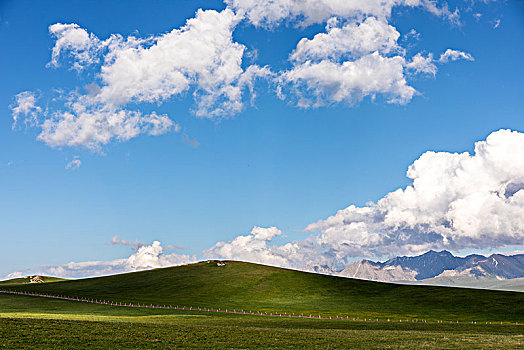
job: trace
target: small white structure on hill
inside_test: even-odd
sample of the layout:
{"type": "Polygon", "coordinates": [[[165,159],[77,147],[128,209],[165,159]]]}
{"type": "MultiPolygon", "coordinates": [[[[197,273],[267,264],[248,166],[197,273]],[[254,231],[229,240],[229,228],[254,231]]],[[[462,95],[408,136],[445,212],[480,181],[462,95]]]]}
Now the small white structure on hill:
{"type": "Polygon", "coordinates": [[[36,275],[34,276],[28,276],[29,278],[29,282],[32,283],[44,283],[44,281],[41,276],[36,275]]]}

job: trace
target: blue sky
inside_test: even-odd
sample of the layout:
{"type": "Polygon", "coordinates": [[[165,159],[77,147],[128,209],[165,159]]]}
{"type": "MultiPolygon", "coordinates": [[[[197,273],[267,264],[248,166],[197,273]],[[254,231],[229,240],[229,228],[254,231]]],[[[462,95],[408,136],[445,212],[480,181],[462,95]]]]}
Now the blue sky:
{"type": "MultiPolygon", "coordinates": [[[[304,233],[308,225],[327,218],[352,204],[363,208],[412,182],[406,175],[407,168],[426,151],[473,152],[475,144],[501,128],[524,132],[522,93],[524,43],[524,4],[520,1],[499,2],[449,1],[449,8],[442,2],[393,7],[392,15],[329,10],[324,18],[312,18],[305,9],[293,16],[256,23],[255,14],[261,8],[249,8],[249,1],[229,1],[229,10],[240,18],[232,29],[232,43],[246,46],[239,67],[245,72],[249,66],[265,67],[274,75],[259,78],[254,85],[255,98],[245,88],[240,111],[227,110],[222,115],[210,116],[212,107],[206,106],[207,116],[199,117],[193,95],[202,78],[183,91],[150,103],[139,96],[113,108],[165,115],[173,123],[168,131],[152,135],[145,132],[125,140],[116,137],[103,143],[61,142],[53,135],[38,139],[46,119],[67,108],[64,96],[72,92],[88,97],[85,86],[94,83],[101,87],[110,84],[100,78],[103,61],[90,65],[78,72],[70,67],[80,60],[64,48],[55,66],[50,64],[57,37],[51,35],[48,28],[55,23],[74,24],[102,41],[114,34],[154,39],[182,26],[200,10],[227,11],[223,1],[109,1],[102,3],[74,1],[33,2],[25,1],[0,1],[0,77],[0,188],[1,236],[0,275],[43,265],[59,265],[74,261],[112,261],[134,253],[126,244],[107,244],[115,234],[125,240],[183,246],[175,254],[200,257],[206,248],[214,256],[232,258],[235,250],[210,249],[219,241],[228,242],[251,231],[254,226],[280,229],[270,234],[274,246],[333,233],[322,225],[304,233]],[[365,18],[375,18],[400,33],[392,52],[381,53],[382,57],[398,56],[405,60],[401,79],[418,92],[403,103],[387,103],[396,92],[363,94],[369,81],[359,82],[342,101],[334,101],[336,81],[322,92],[323,106],[296,106],[299,99],[317,98],[316,92],[289,78],[294,68],[301,68],[289,59],[301,39],[310,40],[319,33],[327,33],[328,18],[337,18],[339,27],[362,24],[365,18]],[[37,97],[40,111],[34,124],[27,118],[13,127],[13,110],[17,105],[16,96],[25,91],[37,97]],[[410,73],[408,65],[417,53],[430,60],[437,73],[410,73]],[[468,56],[444,63],[438,60],[449,48],[468,56]],[[279,99],[276,87],[283,86],[285,96],[279,99]]],[[[509,250],[522,243],[524,223],[517,221],[507,232],[493,237],[492,245],[480,228],[478,239],[460,241],[460,233],[450,233],[455,245],[425,241],[424,247],[466,251],[509,250]]],[[[417,252],[416,248],[385,250],[377,246],[338,251],[332,239],[341,239],[338,234],[324,241],[322,250],[346,261],[360,257],[376,257],[417,252]]],[[[323,61],[334,65],[359,59],[350,51],[342,53],[338,60],[329,55],[323,61]]],[[[502,185],[524,183],[524,174],[519,167],[502,185]]],[[[263,252],[251,259],[278,264],[280,260],[265,260],[263,252]]],[[[524,158],[521,150],[512,143],[516,158],[524,158]]],[[[144,50],[155,44],[143,43],[144,50]]],[[[382,226],[371,232],[388,230],[382,226]]]]}

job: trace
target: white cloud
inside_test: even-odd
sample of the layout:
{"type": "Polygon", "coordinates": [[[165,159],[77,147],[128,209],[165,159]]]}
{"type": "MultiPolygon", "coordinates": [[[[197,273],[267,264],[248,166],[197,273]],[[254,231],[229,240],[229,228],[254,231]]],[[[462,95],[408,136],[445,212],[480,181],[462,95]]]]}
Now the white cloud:
{"type": "Polygon", "coordinates": [[[450,49],[448,49],[440,56],[439,61],[441,63],[446,63],[450,61],[455,61],[461,59],[463,59],[469,61],[474,61],[474,59],[472,55],[468,53],[461,51],[450,49]]]}
{"type": "Polygon", "coordinates": [[[411,29],[409,32],[404,35],[403,40],[412,40],[416,41],[420,40],[421,36],[421,34],[414,29],[411,29]]]}
{"type": "Polygon", "coordinates": [[[160,242],[154,241],[151,245],[140,247],[136,253],[131,255],[126,261],[124,265],[125,265],[126,270],[137,270],[149,268],[154,268],[170,266],[183,264],[195,261],[195,257],[175,253],[169,254],[163,254],[163,248],[160,242]]]}
{"type": "Polygon", "coordinates": [[[273,246],[266,244],[276,237],[282,235],[282,231],[275,227],[264,228],[255,226],[252,230],[250,234],[243,236],[238,236],[230,242],[219,242],[209,249],[204,251],[204,256],[212,258],[234,259],[239,260],[263,263],[272,265],[283,266],[288,266],[291,264],[289,255],[291,246],[290,244],[282,246],[273,246]]]}
{"type": "Polygon", "coordinates": [[[167,115],[158,115],[155,111],[148,114],[116,107],[110,105],[93,103],[89,95],[80,95],[74,91],[65,95],[61,93],[55,100],[65,101],[63,105],[64,109],[43,112],[41,107],[36,105],[37,99],[35,93],[27,91],[15,96],[15,103],[11,107],[13,118],[13,129],[22,121],[28,126],[34,127],[40,130],[37,138],[52,147],[70,146],[83,147],[94,150],[100,150],[101,146],[114,140],[121,141],[126,141],[141,134],[160,135],[172,130],[176,132],[180,131],[180,126],[172,121],[167,115]]]}
{"type": "Polygon", "coordinates": [[[406,68],[413,71],[414,73],[419,74],[421,73],[431,75],[435,77],[437,72],[437,68],[434,63],[433,55],[430,52],[425,58],[421,53],[417,53],[407,65],[406,63],[406,68]]]}
{"type": "Polygon", "coordinates": [[[128,246],[135,250],[137,250],[141,247],[145,245],[145,244],[136,240],[133,242],[122,239],[117,235],[113,235],[110,240],[111,241],[107,244],[114,245],[119,245],[128,246]]]}
{"type": "Polygon", "coordinates": [[[294,268],[307,271],[326,272],[330,272],[341,269],[345,267],[341,262],[345,259],[327,246],[322,246],[319,242],[318,237],[312,235],[305,239],[286,243],[282,245],[272,244],[274,238],[282,235],[282,231],[275,227],[264,228],[255,226],[252,230],[250,234],[238,236],[228,242],[219,242],[209,249],[203,251],[204,257],[213,258],[238,260],[290,268],[294,268]]]}
{"type": "Polygon", "coordinates": [[[323,60],[317,63],[307,61],[282,74],[281,79],[282,84],[289,84],[293,92],[297,95],[299,99],[297,104],[302,107],[317,107],[342,102],[353,104],[360,101],[365,97],[369,96],[373,98],[378,94],[384,95],[388,103],[408,103],[416,92],[414,88],[409,86],[404,76],[404,58],[400,56],[388,57],[381,56],[378,51],[364,56],[354,61],[334,62],[330,60],[323,60]]]}
{"type": "Polygon", "coordinates": [[[306,38],[301,39],[293,53],[291,55],[290,60],[297,62],[304,62],[310,60],[322,60],[326,59],[339,60],[340,58],[355,57],[359,57],[377,51],[382,54],[386,54],[397,51],[402,51],[396,43],[400,35],[396,29],[385,22],[373,17],[369,17],[360,23],[348,23],[341,27],[337,26],[336,18],[332,18],[326,27],[327,33],[320,33],[316,35],[310,40],[306,38]]]}
{"type": "Polygon", "coordinates": [[[421,5],[429,12],[435,15],[447,19],[451,23],[455,25],[460,26],[461,25],[460,18],[460,12],[457,7],[453,12],[449,10],[449,7],[447,3],[443,3],[442,7],[437,6],[437,1],[431,0],[427,0],[425,1],[421,1],[421,5]]]}
{"type": "Polygon", "coordinates": [[[486,140],[477,142],[473,156],[467,153],[426,152],[410,166],[407,175],[414,182],[407,187],[390,193],[376,203],[362,207],[350,206],[331,217],[308,226],[307,231],[320,231],[319,242],[349,256],[374,256],[421,253],[429,249],[448,249],[455,250],[467,248],[487,249],[522,244],[524,239],[524,223],[521,219],[524,215],[524,156],[520,154],[524,147],[524,133],[507,130],[501,130],[491,134],[486,140]]]}
{"type": "Polygon", "coordinates": [[[197,99],[205,99],[213,96],[212,101],[202,102],[197,109],[197,115],[206,116],[206,112],[212,114],[219,108],[221,103],[228,104],[240,103],[240,92],[235,84],[243,73],[241,66],[245,46],[232,41],[232,31],[241,18],[228,9],[221,12],[210,10],[199,10],[194,18],[188,20],[185,26],[160,36],[152,38],[151,45],[130,45],[126,42],[112,46],[106,57],[106,62],[100,71],[104,84],[99,95],[99,99],[112,103],[126,103],[130,101],[143,102],[155,102],[162,101],[187,90],[194,84],[197,99]]]}
{"type": "Polygon", "coordinates": [[[82,164],[81,160],[77,157],[73,157],[75,158],[69,162],[66,166],[65,168],[69,170],[75,170],[79,168],[82,164]]]}
{"type": "Polygon", "coordinates": [[[337,0],[272,0],[268,1],[248,0],[225,0],[225,3],[230,7],[241,13],[245,13],[250,22],[257,26],[269,26],[280,23],[284,21],[299,21],[304,25],[308,25],[314,23],[321,23],[334,16],[342,18],[361,18],[367,16],[374,16],[382,18],[390,17],[393,8],[398,6],[411,7],[421,7],[434,14],[448,19],[453,22],[457,22],[459,15],[458,10],[450,12],[446,3],[440,9],[434,1],[418,0],[347,0],[343,1],[337,0]]]}
{"type": "Polygon", "coordinates": [[[88,50],[92,45],[98,44],[97,52],[104,49],[103,64],[100,68],[101,85],[89,102],[112,106],[120,106],[130,103],[155,103],[163,102],[192,88],[197,105],[194,111],[197,116],[209,118],[229,116],[237,113],[243,109],[242,97],[244,88],[258,77],[270,74],[267,69],[250,65],[245,72],[241,66],[246,47],[232,40],[232,31],[243,17],[228,9],[219,12],[212,10],[198,10],[194,18],[188,19],[185,26],[165,34],[144,39],[137,38],[132,36],[125,38],[119,35],[113,35],[105,41],[101,41],[74,24],[69,25],[76,31],[85,32],[84,41],[90,44],[76,45],[76,40],[71,39],[63,42],[57,41],[54,49],[57,53],[51,62],[56,62],[60,53],[66,51],[77,57],[91,57],[82,60],[94,61],[92,52],[88,50]]]}
{"type": "Polygon", "coordinates": [[[98,276],[156,268],[172,266],[185,264],[196,261],[196,257],[187,255],[173,253],[169,254],[163,253],[163,248],[160,242],[155,241],[150,245],[139,247],[137,251],[127,258],[110,261],[71,262],[63,265],[45,266],[35,269],[14,272],[5,277],[10,278],[14,278],[23,276],[29,274],[49,275],[70,278],[76,278],[98,276]]]}
{"type": "Polygon", "coordinates": [[[38,136],[39,140],[43,141],[50,146],[57,147],[64,146],[83,147],[94,150],[100,150],[101,146],[114,140],[121,141],[127,141],[141,134],[158,135],[165,133],[172,129],[179,130],[179,126],[172,121],[167,115],[158,115],[154,112],[147,114],[137,111],[110,108],[106,106],[87,106],[78,101],[73,103],[71,109],[67,111],[56,111],[39,125],[41,132],[38,136]]]}
{"type": "Polygon", "coordinates": [[[26,125],[33,126],[37,124],[38,118],[41,115],[42,111],[41,107],[37,105],[37,97],[35,93],[30,91],[25,91],[15,95],[15,101],[10,107],[12,112],[13,122],[12,127],[15,128],[20,120],[23,119],[26,125]]]}
{"type": "Polygon", "coordinates": [[[500,19],[496,19],[494,22],[493,27],[493,29],[497,29],[500,25],[501,24],[501,20],[500,19]]]}
{"type": "Polygon", "coordinates": [[[59,57],[64,52],[68,52],[69,56],[73,59],[73,68],[77,70],[82,70],[85,66],[99,62],[98,54],[104,45],[97,37],[89,33],[76,24],[67,24],[57,23],[49,26],[49,32],[56,40],[55,44],[52,51],[52,57],[50,65],[57,67],[59,66],[59,57]]]}

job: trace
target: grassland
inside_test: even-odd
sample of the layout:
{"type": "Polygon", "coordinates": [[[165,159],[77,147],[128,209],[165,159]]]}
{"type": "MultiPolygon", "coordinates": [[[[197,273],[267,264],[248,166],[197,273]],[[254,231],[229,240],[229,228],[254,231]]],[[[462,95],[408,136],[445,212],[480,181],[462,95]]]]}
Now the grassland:
{"type": "Polygon", "coordinates": [[[366,322],[279,318],[209,313],[207,312],[117,307],[43,298],[0,294],[0,347],[13,348],[107,348],[110,343],[112,348],[395,348],[496,348],[519,349],[524,345],[523,326],[514,323],[524,324],[524,294],[519,293],[422,286],[407,286],[370,282],[305,273],[246,263],[230,262],[223,267],[205,263],[98,278],[38,284],[4,283],[0,288],[146,304],[243,309],[271,312],[308,313],[326,316],[346,316],[375,320],[366,322]],[[421,323],[422,318],[429,322],[421,323]]]}
{"type": "Polygon", "coordinates": [[[211,318],[205,322],[169,323],[162,324],[144,323],[54,320],[30,319],[0,319],[0,347],[8,349],[45,348],[92,349],[170,349],[174,348],[223,349],[284,349],[288,348],[347,349],[410,349],[417,348],[440,349],[522,349],[523,341],[521,334],[479,328],[475,331],[468,329],[415,329],[407,327],[392,329],[382,324],[363,325],[355,323],[341,325],[329,322],[319,327],[318,322],[300,323],[279,321],[229,320],[211,318]]]}
{"type": "Polygon", "coordinates": [[[37,292],[131,303],[237,309],[246,309],[267,312],[278,312],[314,314],[329,316],[345,315],[358,318],[443,320],[447,321],[514,322],[524,323],[524,294],[512,292],[380,283],[328,276],[241,262],[231,262],[220,268],[214,263],[201,262],[196,264],[88,279],[38,284],[5,285],[3,289],[37,292]]]}
{"type": "Polygon", "coordinates": [[[477,349],[481,348],[520,349],[524,343],[521,326],[510,325],[425,323],[373,322],[361,322],[259,317],[199,312],[186,312],[169,310],[116,307],[24,296],[0,295],[0,347],[8,349],[60,348],[97,349],[111,348],[116,349],[215,348],[220,349],[305,348],[340,349],[356,348],[364,349],[411,348],[452,348],[477,349]]]}

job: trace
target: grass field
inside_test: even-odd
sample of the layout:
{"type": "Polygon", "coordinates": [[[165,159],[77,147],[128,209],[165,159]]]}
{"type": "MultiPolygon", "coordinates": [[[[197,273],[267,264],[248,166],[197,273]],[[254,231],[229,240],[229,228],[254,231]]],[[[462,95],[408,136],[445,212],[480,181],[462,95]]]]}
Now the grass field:
{"type": "Polygon", "coordinates": [[[239,262],[230,262],[224,267],[204,263],[98,278],[38,284],[14,283],[0,284],[0,289],[21,290],[145,304],[192,306],[312,314],[365,318],[375,320],[366,322],[281,318],[210,313],[206,312],[118,307],[35,297],[0,294],[0,348],[108,348],[153,348],[409,348],[497,348],[518,349],[524,346],[523,328],[524,318],[524,294],[518,293],[421,286],[408,286],[379,283],[332,277],[239,262]],[[420,323],[425,318],[429,323],[420,323]]]}
{"type": "Polygon", "coordinates": [[[361,322],[259,317],[166,310],[117,307],[24,296],[0,295],[0,347],[9,349],[52,348],[118,349],[123,348],[244,348],[318,348],[335,349],[351,348],[374,349],[397,348],[455,348],[472,349],[485,348],[520,349],[524,343],[521,326],[508,325],[425,323],[373,322],[361,322]]]}

